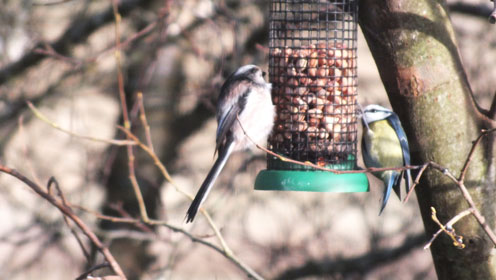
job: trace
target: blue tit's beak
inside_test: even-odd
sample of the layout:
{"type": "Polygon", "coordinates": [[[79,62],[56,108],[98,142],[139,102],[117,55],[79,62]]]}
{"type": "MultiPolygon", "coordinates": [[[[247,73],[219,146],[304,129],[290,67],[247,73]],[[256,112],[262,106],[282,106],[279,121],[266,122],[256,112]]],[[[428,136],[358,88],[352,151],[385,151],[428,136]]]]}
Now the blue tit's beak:
{"type": "Polygon", "coordinates": [[[362,118],[362,121],[367,130],[367,131],[371,131],[369,126],[367,122],[362,118]]]}
{"type": "Polygon", "coordinates": [[[359,109],[358,107],[355,111],[358,117],[359,118],[361,118],[359,119],[363,118],[363,112],[361,107],[358,103],[359,109]]]}
{"type": "Polygon", "coordinates": [[[364,112],[363,108],[359,102],[357,102],[358,110],[357,109],[359,117],[362,118],[363,118],[364,112]]]}
{"type": "Polygon", "coordinates": [[[365,119],[364,120],[365,114],[363,108],[360,103],[357,103],[358,107],[357,113],[358,113],[359,118],[363,119],[362,120],[362,122],[367,129],[367,131],[370,131],[370,126],[369,128],[368,124],[365,119]]]}

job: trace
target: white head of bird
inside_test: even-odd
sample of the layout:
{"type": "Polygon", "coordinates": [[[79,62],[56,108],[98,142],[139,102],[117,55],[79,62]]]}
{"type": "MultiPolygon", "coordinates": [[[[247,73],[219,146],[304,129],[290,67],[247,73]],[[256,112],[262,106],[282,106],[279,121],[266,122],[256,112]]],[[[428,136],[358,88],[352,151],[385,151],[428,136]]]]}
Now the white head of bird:
{"type": "Polygon", "coordinates": [[[386,119],[388,117],[393,113],[391,110],[376,104],[373,104],[366,106],[364,110],[363,111],[363,115],[362,117],[365,124],[367,125],[375,121],[386,119]]]}
{"type": "Polygon", "coordinates": [[[257,65],[253,65],[251,64],[249,65],[245,65],[239,68],[234,72],[233,76],[236,77],[250,78],[252,81],[258,84],[266,84],[264,77],[267,74],[259,68],[257,65]]]}

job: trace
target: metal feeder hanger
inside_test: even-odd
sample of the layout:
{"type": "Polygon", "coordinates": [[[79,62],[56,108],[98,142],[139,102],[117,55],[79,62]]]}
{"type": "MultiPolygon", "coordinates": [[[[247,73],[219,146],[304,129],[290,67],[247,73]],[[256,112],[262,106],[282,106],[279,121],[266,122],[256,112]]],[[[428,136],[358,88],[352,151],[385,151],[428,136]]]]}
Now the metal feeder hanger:
{"type": "MultiPolygon", "coordinates": [[[[282,156],[303,162],[311,162],[320,166],[338,170],[356,170],[357,148],[357,32],[358,0],[272,0],[270,5],[269,48],[269,79],[272,84],[272,99],[278,110],[273,131],[268,142],[269,149],[282,156]]],[[[268,156],[268,170],[261,171],[258,175],[255,184],[256,190],[282,190],[328,192],[364,192],[369,190],[368,180],[364,173],[337,174],[280,160],[273,156],[268,156]]]]}

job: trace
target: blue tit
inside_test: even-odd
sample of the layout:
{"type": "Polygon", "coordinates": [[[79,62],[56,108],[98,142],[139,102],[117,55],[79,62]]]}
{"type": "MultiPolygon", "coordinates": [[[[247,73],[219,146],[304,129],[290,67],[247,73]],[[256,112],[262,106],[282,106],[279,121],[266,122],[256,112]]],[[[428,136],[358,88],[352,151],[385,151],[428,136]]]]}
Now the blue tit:
{"type": "Polygon", "coordinates": [[[271,99],[271,84],[264,80],[265,73],[258,66],[252,65],[245,65],[238,69],[228,77],[221,88],[219,97],[217,103],[217,120],[218,126],[216,136],[216,152],[218,152],[218,157],[198,191],[193,201],[186,214],[186,222],[192,222],[214,183],[227,161],[231,153],[249,148],[252,144],[251,140],[258,144],[265,141],[272,130],[276,111],[271,99]],[[245,130],[247,135],[252,139],[250,140],[245,134],[245,130]]]}
{"type": "MultiPolygon", "coordinates": [[[[364,162],[367,167],[383,168],[390,167],[400,167],[410,165],[410,155],[408,141],[397,114],[388,109],[378,105],[373,104],[368,106],[363,110],[362,117],[363,130],[362,139],[362,154],[364,162]]],[[[385,207],[391,193],[392,188],[401,200],[400,189],[401,178],[405,177],[405,184],[406,192],[409,191],[412,179],[410,169],[404,171],[399,171],[393,170],[372,173],[384,182],[385,187],[382,204],[379,215],[381,214],[385,207]]]]}

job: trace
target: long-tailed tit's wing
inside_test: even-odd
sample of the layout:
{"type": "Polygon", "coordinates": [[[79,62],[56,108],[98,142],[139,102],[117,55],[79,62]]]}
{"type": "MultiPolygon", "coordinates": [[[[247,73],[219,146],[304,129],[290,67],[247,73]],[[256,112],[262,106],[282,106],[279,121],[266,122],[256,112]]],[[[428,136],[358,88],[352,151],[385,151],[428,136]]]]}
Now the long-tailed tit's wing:
{"type": "Polygon", "coordinates": [[[236,120],[238,115],[242,112],[246,104],[248,94],[251,90],[251,87],[248,81],[244,80],[237,80],[228,88],[222,88],[218,103],[218,113],[217,118],[218,124],[216,136],[216,151],[220,149],[225,145],[226,137],[236,120]]]}

